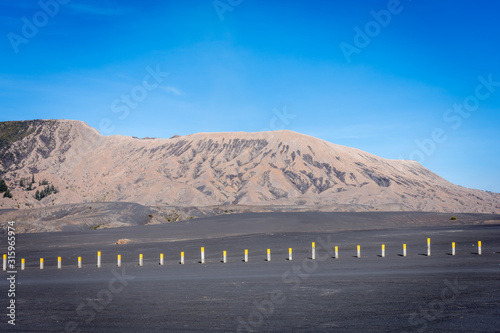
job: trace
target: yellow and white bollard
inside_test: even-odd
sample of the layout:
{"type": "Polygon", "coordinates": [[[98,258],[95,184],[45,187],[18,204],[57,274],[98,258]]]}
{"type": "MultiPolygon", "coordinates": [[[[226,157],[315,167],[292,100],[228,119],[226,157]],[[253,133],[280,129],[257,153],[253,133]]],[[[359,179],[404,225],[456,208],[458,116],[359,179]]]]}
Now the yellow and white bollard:
{"type": "Polygon", "coordinates": [[[164,265],[164,254],[162,253],[160,253],[160,261],[159,265],[164,265]]]}
{"type": "Polygon", "coordinates": [[[267,260],[268,262],[271,261],[271,250],[269,249],[267,249],[267,260]]]}
{"type": "Polygon", "coordinates": [[[224,249],[223,254],[223,258],[222,262],[225,263],[227,262],[227,253],[224,249]]]}
{"type": "Polygon", "coordinates": [[[44,269],[44,258],[40,258],[40,269],[44,269]]]}
{"type": "Polygon", "coordinates": [[[407,255],[407,251],[406,244],[403,244],[403,256],[406,257],[407,255]]]}
{"type": "Polygon", "coordinates": [[[288,260],[291,261],[293,257],[292,256],[292,248],[289,248],[289,255],[288,260]]]}
{"type": "Polygon", "coordinates": [[[117,267],[121,267],[121,256],[119,253],[117,256],[117,267]]]}
{"type": "Polygon", "coordinates": [[[98,251],[97,254],[97,267],[100,268],[101,266],[101,251],[98,251]]]}
{"type": "Polygon", "coordinates": [[[478,255],[481,255],[482,253],[482,242],[480,241],[478,241],[478,255]]]}
{"type": "Polygon", "coordinates": [[[385,257],[385,244],[382,244],[381,247],[381,257],[385,257]]]}
{"type": "Polygon", "coordinates": [[[427,238],[427,256],[430,256],[431,254],[431,239],[429,238],[427,238]]]}
{"type": "Polygon", "coordinates": [[[25,270],[25,260],[23,257],[21,260],[21,270],[25,270]]]}
{"type": "Polygon", "coordinates": [[[62,258],[60,257],[58,257],[58,261],[57,268],[60,269],[62,268],[62,258]]]}
{"type": "Polygon", "coordinates": [[[180,264],[184,264],[184,252],[181,252],[180,264]]]}
{"type": "Polygon", "coordinates": [[[201,247],[201,264],[204,264],[205,262],[205,256],[204,247],[201,247]]]}
{"type": "Polygon", "coordinates": [[[7,267],[7,256],[5,253],[3,256],[3,263],[2,268],[3,266],[3,271],[6,271],[7,267]]]}
{"type": "Polygon", "coordinates": [[[454,256],[456,252],[455,249],[455,242],[452,242],[452,250],[451,255],[454,256]]]}
{"type": "Polygon", "coordinates": [[[335,256],[334,254],[336,260],[337,258],[338,260],[339,256],[338,246],[335,246],[335,256]]]}
{"type": "Polygon", "coordinates": [[[311,255],[311,259],[313,259],[313,261],[316,257],[316,253],[315,242],[312,242],[311,255]]]}
{"type": "Polygon", "coordinates": [[[361,256],[361,252],[360,245],[357,245],[357,258],[360,258],[361,256]]]}
{"type": "Polygon", "coordinates": [[[248,262],[248,249],[245,249],[244,262],[248,262]]]}
{"type": "Polygon", "coordinates": [[[78,257],[77,267],[80,268],[82,268],[82,261],[81,257],[78,257]]]}
{"type": "Polygon", "coordinates": [[[139,264],[137,265],[142,266],[143,266],[143,254],[139,254],[139,264]]]}

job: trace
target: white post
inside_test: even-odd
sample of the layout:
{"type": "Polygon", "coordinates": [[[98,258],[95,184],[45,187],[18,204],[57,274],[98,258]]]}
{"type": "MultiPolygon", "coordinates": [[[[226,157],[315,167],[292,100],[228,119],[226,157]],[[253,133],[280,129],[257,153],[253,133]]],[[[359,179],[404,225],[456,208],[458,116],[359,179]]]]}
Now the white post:
{"type": "Polygon", "coordinates": [[[81,257],[78,257],[78,262],[77,266],[78,268],[82,268],[82,261],[81,257]]]}
{"type": "Polygon", "coordinates": [[[381,249],[381,257],[385,257],[385,244],[382,244],[381,249]]]}
{"type": "Polygon", "coordinates": [[[429,238],[427,238],[427,256],[430,256],[431,254],[431,239],[429,238]]]}
{"type": "Polygon", "coordinates": [[[312,250],[311,255],[311,259],[313,259],[314,260],[316,256],[315,242],[312,242],[312,247],[311,252],[312,250]]]}
{"type": "Polygon", "coordinates": [[[335,246],[335,259],[338,259],[339,257],[338,246],[335,246]]]}
{"type": "Polygon", "coordinates": [[[289,248],[289,255],[288,260],[290,260],[291,262],[292,258],[292,248],[289,248]]]}
{"type": "Polygon", "coordinates": [[[25,270],[25,260],[23,257],[21,260],[21,270],[25,270]]]}
{"type": "Polygon", "coordinates": [[[181,252],[181,255],[180,264],[184,264],[184,252],[181,252]]]}
{"type": "Polygon", "coordinates": [[[406,245],[407,244],[403,244],[403,256],[406,257],[407,256],[406,245]]]}
{"type": "Polygon", "coordinates": [[[44,269],[44,259],[42,258],[40,258],[40,269],[44,269]]]}
{"type": "Polygon", "coordinates": [[[451,252],[452,256],[454,256],[456,252],[455,249],[455,242],[452,242],[452,254],[451,252]]]}
{"type": "Polygon", "coordinates": [[[164,265],[164,255],[162,252],[160,255],[160,261],[159,265],[164,265]]]}
{"type": "Polygon", "coordinates": [[[223,263],[225,263],[227,262],[227,252],[225,251],[223,251],[223,261],[222,259],[223,263]]]}
{"type": "Polygon", "coordinates": [[[117,267],[121,267],[121,256],[119,253],[117,256],[117,267]]]}
{"type": "Polygon", "coordinates": [[[62,265],[62,261],[61,257],[58,257],[58,264],[57,265],[58,269],[61,269],[62,265]]]}
{"type": "Polygon", "coordinates": [[[482,242],[480,241],[478,241],[478,255],[481,255],[482,253],[482,242]]]}
{"type": "Polygon", "coordinates": [[[201,263],[204,264],[205,262],[205,256],[204,247],[201,247],[201,263]]]}
{"type": "Polygon", "coordinates": [[[248,262],[248,249],[245,249],[245,251],[244,262],[248,262]]]}
{"type": "Polygon", "coordinates": [[[139,266],[143,266],[143,254],[139,254],[139,266]]]}
{"type": "Polygon", "coordinates": [[[101,266],[101,251],[98,251],[97,254],[97,267],[100,268],[101,266]]]}
{"type": "Polygon", "coordinates": [[[267,260],[268,262],[271,261],[271,250],[269,249],[267,249],[267,260]]]}
{"type": "Polygon", "coordinates": [[[6,271],[7,265],[7,256],[5,253],[3,256],[3,271],[6,271]]]}
{"type": "Polygon", "coordinates": [[[361,256],[360,245],[357,245],[357,258],[360,258],[361,256]]]}

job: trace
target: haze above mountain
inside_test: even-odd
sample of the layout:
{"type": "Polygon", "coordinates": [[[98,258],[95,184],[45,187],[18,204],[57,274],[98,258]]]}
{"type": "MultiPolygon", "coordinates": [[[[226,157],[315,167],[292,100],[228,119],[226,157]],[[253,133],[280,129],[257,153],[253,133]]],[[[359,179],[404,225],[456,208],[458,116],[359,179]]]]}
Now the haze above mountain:
{"type": "Polygon", "coordinates": [[[34,120],[28,121],[0,123],[0,175],[10,188],[13,198],[0,198],[0,208],[37,208],[63,204],[89,202],[132,202],[148,206],[194,206],[235,205],[313,207],[320,209],[362,211],[371,210],[499,213],[500,209],[500,194],[465,188],[451,183],[413,161],[384,159],[360,150],[334,144],[312,137],[289,131],[256,132],[202,133],[164,139],[143,139],[121,136],[103,136],[83,122],[67,120],[34,120]],[[36,191],[44,189],[43,180],[58,191],[39,200],[35,199],[36,191]],[[27,184],[20,185],[20,179],[31,180],[34,174],[35,182],[28,191],[27,184]]]}

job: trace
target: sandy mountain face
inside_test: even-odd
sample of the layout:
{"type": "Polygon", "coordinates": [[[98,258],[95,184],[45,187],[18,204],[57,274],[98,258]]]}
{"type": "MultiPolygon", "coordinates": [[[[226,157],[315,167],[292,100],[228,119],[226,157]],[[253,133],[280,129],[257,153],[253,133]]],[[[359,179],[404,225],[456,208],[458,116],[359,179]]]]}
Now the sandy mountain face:
{"type": "Polygon", "coordinates": [[[201,133],[167,139],[143,139],[121,136],[103,136],[83,122],[64,120],[35,120],[29,121],[0,123],[0,175],[9,187],[13,198],[0,198],[0,208],[36,208],[62,204],[89,202],[132,202],[148,206],[264,205],[271,206],[305,206],[330,207],[334,210],[408,210],[450,212],[473,212],[500,213],[500,194],[465,188],[452,184],[413,161],[387,160],[359,150],[338,145],[290,131],[214,133],[201,133]],[[45,193],[35,198],[37,191],[45,193]]]}

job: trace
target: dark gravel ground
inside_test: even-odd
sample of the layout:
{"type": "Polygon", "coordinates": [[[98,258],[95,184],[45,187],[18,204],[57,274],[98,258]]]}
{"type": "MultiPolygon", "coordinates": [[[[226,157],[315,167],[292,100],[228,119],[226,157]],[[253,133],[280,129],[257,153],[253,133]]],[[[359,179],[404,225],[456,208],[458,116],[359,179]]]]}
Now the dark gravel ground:
{"type": "MultiPolygon", "coordinates": [[[[370,216],[370,224],[360,216],[323,213],[320,218],[304,215],[294,219],[288,215],[272,214],[246,214],[161,225],[78,232],[17,235],[17,259],[26,258],[27,270],[17,272],[16,301],[16,326],[7,325],[8,287],[6,272],[1,272],[0,289],[1,332],[268,332],[500,332],[500,225],[464,224],[423,226],[408,219],[398,227],[387,215],[370,216]],[[201,245],[206,249],[206,265],[198,264],[201,245]],[[432,256],[425,256],[427,236],[432,239],[432,256]],[[102,268],[95,268],[96,251],[102,251],[102,268]],[[311,260],[311,241],[316,242],[316,260],[311,260]],[[113,244],[120,238],[131,238],[131,243],[123,245],[113,244]],[[228,264],[221,263],[222,250],[228,251],[228,264]],[[339,246],[340,259],[332,259],[334,246],[339,246]],[[165,253],[165,266],[158,266],[159,253],[165,253]],[[450,256],[451,242],[457,242],[456,256],[450,256]],[[122,255],[122,269],[115,266],[117,253],[122,255]],[[177,263],[182,250],[186,256],[185,266],[177,263]],[[379,257],[381,244],[386,244],[386,258],[379,257]],[[249,249],[249,263],[242,262],[244,249],[249,249]],[[83,269],[75,267],[78,255],[83,258],[83,269]],[[272,262],[265,261],[267,247],[272,251],[272,262]],[[407,243],[408,257],[401,257],[403,243],[407,243]],[[355,258],[357,244],[361,244],[362,258],[355,258]],[[293,261],[286,260],[289,246],[293,248],[293,261]],[[144,254],[144,267],[137,266],[139,254],[144,254]],[[477,240],[483,243],[482,255],[477,255],[477,240]],[[58,255],[62,257],[63,267],[58,271],[56,264],[58,255]],[[45,270],[39,270],[39,257],[45,258],[45,270]]],[[[2,238],[0,245],[3,253],[7,242],[2,238]]]]}

